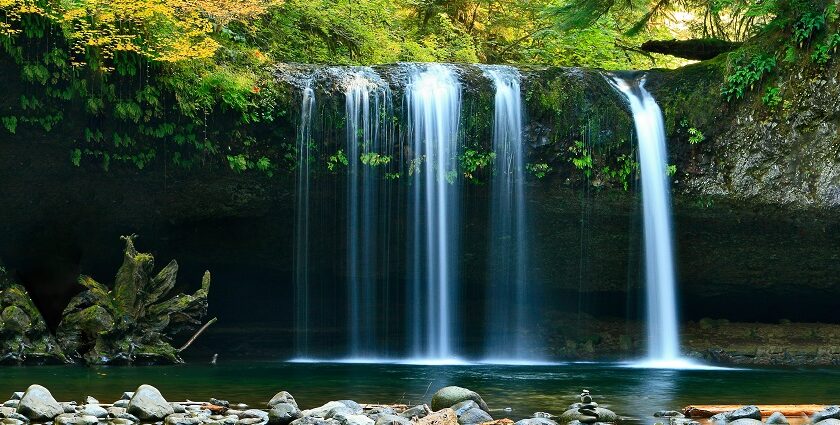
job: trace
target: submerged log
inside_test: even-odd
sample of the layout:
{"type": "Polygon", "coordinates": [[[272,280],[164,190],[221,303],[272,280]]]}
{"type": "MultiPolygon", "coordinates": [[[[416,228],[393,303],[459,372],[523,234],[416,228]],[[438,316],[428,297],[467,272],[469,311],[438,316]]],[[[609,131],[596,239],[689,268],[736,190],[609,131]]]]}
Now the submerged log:
{"type": "MultiPolygon", "coordinates": [[[[801,416],[810,416],[817,412],[827,408],[823,405],[805,404],[800,405],[756,405],[760,410],[763,416],[769,416],[774,412],[779,412],[786,416],[792,417],[801,416]]],[[[708,418],[716,414],[732,411],[742,407],[742,405],[691,405],[685,407],[682,412],[686,417],[695,418],[708,418]]]]}
{"type": "Polygon", "coordinates": [[[737,42],[731,42],[718,39],[691,39],[687,40],[651,40],[644,42],[641,46],[641,50],[652,53],[656,53],[665,54],[691,60],[704,60],[713,58],[721,54],[734,50],[739,47],[743,43],[737,42]]]}

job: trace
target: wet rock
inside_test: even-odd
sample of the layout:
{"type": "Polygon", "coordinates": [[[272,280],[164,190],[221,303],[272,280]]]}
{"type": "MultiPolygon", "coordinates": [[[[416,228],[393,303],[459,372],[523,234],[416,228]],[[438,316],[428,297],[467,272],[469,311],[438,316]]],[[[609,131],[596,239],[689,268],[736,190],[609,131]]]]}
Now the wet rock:
{"type": "Polygon", "coordinates": [[[416,419],[422,418],[430,414],[431,410],[428,405],[422,404],[423,405],[418,405],[410,408],[401,413],[400,416],[409,419],[418,418],[416,419]]]}
{"type": "Polygon", "coordinates": [[[816,423],[821,422],[827,419],[840,419],[840,406],[835,405],[829,406],[824,409],[820,411],[815,413],[811,418],[811,423],[816,423]]]}
{"type": "Polygon", "coordinates": [[[6,415],[12,414],[16,412],[16,409],[11,407],[0,406],[0,418],[4,418],[8,416],[6,415]]]}
{"type": "Polygon", "coordinates": [[[786,417],[780,412],[773,412],[767,419],[765,422],[766,425],[786,425],[789,423],[786,417]]]}
{"type": "Polygon", "coordinates": [[[83,415],[88,415],[93,416],[99,418],[104,418],[108,416],[108,411],[104,408],[96,404],[85,404],[81,409],[79,413],[83,415]]]}
{"type": "Polygon", "coordinates": [[[392,408],[388,406],[380,406],[369,409],[366,413],[366,415],[375,421],[380,417],[384,415],[396,415],[396,411],[392,408]]]}
{"type": "Polygon", "coordinates": [[[557,425],[557,422],[547,418],[539,417],[531,418],[523,419],[517,422],[513,425],[557,425]]]}
{"type": "Polygon", "coordinates": [[[832,418],[828,418],[814,424],[815,425],[840,425],[840,419],[832,418]]]}
{"type": "Polygon", "coordinates": [[[494,419],[487,413],[479,408],[475,407],[467,410],[460,415],[458,415],[458,423],[461,425],[465,425],[482,424],[482,423],[491,421],[494,419]]]}
{"type": "Polygon", "coordinates": [[[0,424],[7,425],[23,425],[26,423],[25,422],[18,419],[10,418],[2,418],[4,419],[0,420],[0,424]]]}
{"type": "Polygon", "coordinates": [[[128,419],[122,418],[112,418],[114,419],[109,419],[108,422],[111,425],[132,425],[136,423],[128,419]]]}
{"type": "Polygon", "coordinates": [[[488,406],[479,394],[475,392],[465,388],[454,386],[448,386],[439,390],[433,395],[431,403],[431,410],[436,411],[450,407],[467,400],[472,400],[476,402],[481,410],[489,411],[488,406]]]}
{"type": "Polygon", "coordinates": [[[123,392],[120,398],[120,400],[129,400],[134,396],[134,392],[123,392]]]}
{"type": "Polygon", "coordinates": [[[20,401],[18,400],[8,400],[3,403],[3,407],[6,407],[16,409],[19,405],[20,401]]]}
{"type": "Polygon", "coordinates": [[[683,417],[683,414],[677,411],[671,410],[662,410],[654,413],[653,417],[683,417]]]}
{"type": "Polygon", "coordinates": [[[115,401],[112,406],[114,407],[127,408],[129,404],[129,400],[124,399],[120,399],[120,400],[115,401]]]}
{"type": "Polygon", "coordinates": [[[275,405],[283,403],[292,405],[299,408],[299,407],[295,399],[289,392],[285,391],[280,391],[272,397],[268,403],[269,408],[275,405]]]}
{"type": "Polygon", "coordinates": [[[57,402],[46,388],[39,385],[35,384],[30,386],[20,400],[17,412],[33,421],[44,422],[51,420],[60,414],[64,413],[64,409],[62,408],[61,404],[57,402]]]}
{"type": "Polygon", "coordinates": [[[398,415],[390,414],[380,414],[376,420],[374,425],[410,425],[411,421],[404,417],[398,415]]]}
{"type": "Polygon", "coordinates": [[[268,423],[271,425],[287,425],[293,421],[302,417],[301,412],[297,406],[293,404],[284,402],[280,402],[273,405],[268,413],[268,423]]]}
{"type": "Polygon", "coordinates": [[[6,416],[7,419],[12,419],[21,421],[27,423],[31,422],[28,418],[19,413],[15,412],[14,412],[7,415],[6,416]]]}
{"type": "Polygon", "coordinates": [[[223,419],[220,421],[225,425],[235,425],[237,421],[238,423],[239,417],[235,415],[225,415],[223,419]]]}
{"type": "Polygon", "coordinates": [[[10,400],[19,400],[23,398],[24,392],[17,391],[19,392],[13,392],[12,397],[11,395],[10,400]]]}
{"type": "Polygon", "coordinates": [[[536,412],[533,414],[533,418],[541,418],[550,419],[556,417],[553,414],[545,412],[536,412]]]}
{"type": "Polygon", "coordinates": [[[457,416],[451,408],[448,407],[434,412],[416,421],[417,425],[457,425],[458,423],[457,416]]]}
{"type": "Polygon", "coordinates": [[[214,398],[210,398],[209,402],[214,405],[223,407],[227,408],[231,406],[230,405],[229,401],[214,398]]]}
{"type": "Polygon", "coordinates": [[[173,407],[169,404],[155,387],[144,384],[139,387],[131,398],[127,408],[127,412],[144,421],[159,421],[174,413],[173,407]]]}
{"type": "Polygon", "coordinates": [[[669,418],[669,425],[699,425],[701,424],[697,421],[689,418],[679,417],[673,417],[669,418]]]}
{"type": "Polygon", "coordinates": [[[758,407],[753,405],[744,406],[732,411],[725,414],[726,419],[731,422],[740,419],[748,419],[761,420],[761,413],[758,407]]]}
{"type": "Polygon", "coordinates": [[[64,402],[60,403],[65,414],[66,413],[76,413],[76,408],[77,404],[74,402],[64,402]]]}
{"type": "Polygon", "coordinates": [[[182,405],[178,403],[173,403],[175,402],[169,404],[172,406],[174,413],[184,413],[186,412],[186,408],[182,405]]]}
{"type": "Polygon", "coordinates": [[[100,404],[99,400],[96,399],[96,398],[89,396],[88,395],[85,399],[85,404],[91,404],[96,405],[100,404]]]}

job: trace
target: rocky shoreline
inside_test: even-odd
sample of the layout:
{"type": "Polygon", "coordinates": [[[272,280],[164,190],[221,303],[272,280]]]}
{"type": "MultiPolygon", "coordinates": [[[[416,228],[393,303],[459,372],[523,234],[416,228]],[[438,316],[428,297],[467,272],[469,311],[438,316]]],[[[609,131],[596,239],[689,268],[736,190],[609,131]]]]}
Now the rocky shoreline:
{"type": "MultiPolygon", "coordinates": [[[[494,418],[488,405],[479,394],[466,388],[451,386],[440,389],[432,396],[430,404],[406,405],[361,404],[352,400],[331,401],[317,407],[302,409],[292,394],[286,391],[277,392],[264,406],[255,407],[214,398],[204,401],[169,402],[156,387],[144,384],[132,392],[125,392],[114,403],[103,403],[92,397],[86,397],[84,403],[57,401],[47,388],[33,383],[25,392],[15,392],[0,408],[0,425],[50,424],[59,425],[125,425],[146,424],[169,425],[606,425],[639,420],[620,416],[614,412],[598,405],[587,389],[580,396],[580,402],[572,404],[561,414],[556,416],[546,412],[535,412],[532,417],[514,421],[505,417],[494,418]]],[[[657,424],[680,425],[699,425],[703,423],[714,425],[786,425],[792,422],[819,425],[840,425],[840,407],[833,405],[809,412],[802,411],[790,421],[779,411],[763,411],[757,406],[746,406],[714,414],[690,405],[682,411],[668,410],[644,415],[656,418],[657,424]]]]}

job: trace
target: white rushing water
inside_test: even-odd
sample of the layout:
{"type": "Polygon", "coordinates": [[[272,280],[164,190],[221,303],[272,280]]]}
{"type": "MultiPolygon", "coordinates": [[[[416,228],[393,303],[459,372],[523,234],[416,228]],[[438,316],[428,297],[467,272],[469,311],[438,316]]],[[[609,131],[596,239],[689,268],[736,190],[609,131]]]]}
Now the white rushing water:
{"type": "Polygon", "coordinates": [[[346,155],[348,160],[347,185],[347,217],[346,221],[347,243],[347,266],[349,345],[349,359],[362,359],[382,355],[379,332],[382,322],[388,323],[387,318],[377,315],[387,310],[378,305],[378,299],[387,299],[387,288],[377,284],[377,271],[387,269],[387,193],[384,187],[384,158],[391,158],[391,93],[387,86],[373,70],[365,67],[352,70],[347,76],[345,95],[346,155]]]}
{"type": "Polygon", "coordinates": [[[539,311],[528,277],[528,249],[525,198],[525,165],[523,139],[523,109],[520,83],[521,77],[518,69],[508,66],[482,66],[485,76],[492,81],[495,89],[493,134],[494,168],[491,182],[490,225],[490,257],[488,261],[488,300],[486,324],[485,355],[490,361],[507,362],[517,362],[534,360],[539,356],[532,336],[539,318],[533,312],[539,311]]]}
{"type": "Polygon", "coordinates": [[[458,231],[460,218],[458,200],[461,179],[457,171],[458,140],[461,104],[461,88],[456,75],[450,68],[439,64],[408,65],[408,82],[405,93],[409,125],[408,136],[412,159],[406,172],[411,179],[411,189],[408,226],[410,232],[409,259],[408,325],[410,355],[414,358],[434,362],[447,362],[456,355],[455,339],[458,323],[454,312],[458,287],[457,264],[460,260],[458,231]]]}
{"type": "Polygon", "coordinates": [[[315,94],[312,87],[313,82],[309,79],[302,91],[300,118],[300,123],[297,134],[297,180],[295,234],[295,266],[294,264],[296,310],[295,314],[296,338],[296,352],[299,357],[307,357],[309,353],[309,338],[308,331],[311,325],[309,315],[309,292],[310,288],[309,273],[310,201],[309,197],[310,183],[310,153],[312,138],[311,132],[313,115],[315,107],[315,94]]]}
{"type": "Polygon", "coordinates": [[[667,171],[668,162],[662,113],[656,102],[644,86],[644,78],[638,85],[615,77],[612,82],[629,100],[637,135],[642,189],[645,260],[646,323],[648,346],[648,357],[636,366],[660,368],[677,368],[690,367],[692,363],[681,357],[674,263],[670,187],[667,171]]]}

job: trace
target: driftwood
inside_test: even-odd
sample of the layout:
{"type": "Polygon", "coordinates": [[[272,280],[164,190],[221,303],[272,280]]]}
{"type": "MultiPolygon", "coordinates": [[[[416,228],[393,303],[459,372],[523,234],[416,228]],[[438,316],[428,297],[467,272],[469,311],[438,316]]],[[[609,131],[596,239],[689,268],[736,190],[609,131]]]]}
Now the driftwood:
{"type": "Polygon", "coordinates": [[[135,235],[123,237],[125,244],[123,262],[116,275],[113,286],[106,286],[87,276],[81,276],[79,282],[87,289],[74,297],[64,311],[56,335],[58,344],[68,356],[83,360],[89,364],[129,364],[139,361],[153,363],[182,363],[177,351],[170,343],[174,336],[197,327],[207,311],[207,299],[210,283],[210,274],[206,271],[201,282],[201,288],[192,295],[180,294],[171,294],[175,286],[178,269],[178,264],[174,260],[154,274],[155,263],[153,255],[136,251],[134,244],[135,235]]]}
{"type": "MultiPolygon", "coordinates": [[[[810,416],[817,412],[827,408],[823,405],[805,404],[801,405],[757,405],[763,416],[768,416],[775,412],[779,412],[790,417],[803,416],[810,416]]],[[[695,418],[708,418],[716,414],[732,411],[742,407],[742,405],[691,405],[685,407],[682,412],[686,417],[695,418]]]]}
{"type": "Polygon", "coordinates": [[[698,60],[704,60],[713,58],[719,55],[733,50],[739,47],[743,43],[732,42],[716,39],[690,39],[688,40],[651,40],[644,42],[641,46],[641,50],[652,53],[660,53],[687,59],[698,60]]]}
{"type": "Polygon", "coordinates": [[[217,321],[216,316],[202,326],[184,345],[177,350],[179,353],[183,351],[187,348],[211,325],[217,321]]]}

